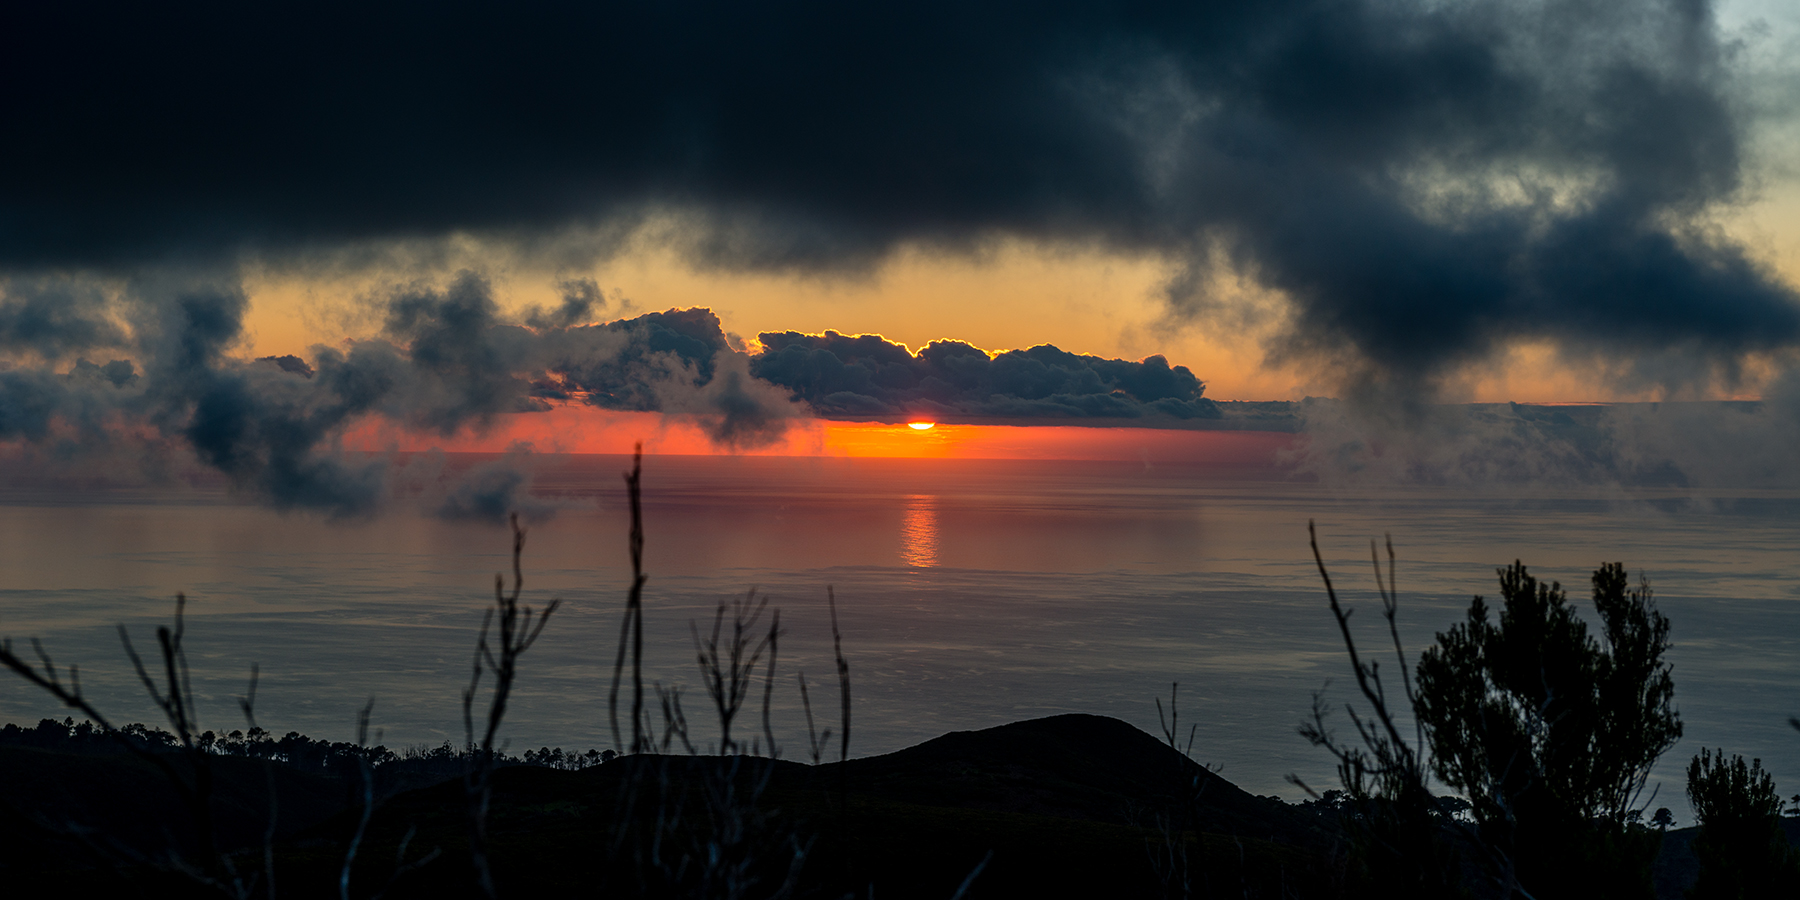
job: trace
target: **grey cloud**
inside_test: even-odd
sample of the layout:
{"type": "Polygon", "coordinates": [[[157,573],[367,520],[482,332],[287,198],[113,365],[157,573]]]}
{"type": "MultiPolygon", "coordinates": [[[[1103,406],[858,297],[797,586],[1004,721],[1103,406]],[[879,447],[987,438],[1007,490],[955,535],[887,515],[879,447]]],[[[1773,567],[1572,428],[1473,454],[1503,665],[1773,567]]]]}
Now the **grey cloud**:
{"type": "Polygon", "coordinates": [[[554,379],[546,389],[581,392],[592,405],[621,410],[650,411],[661,410],[665,395],[682,387],[699,388],[711,383],[720,354],[732,354],[718,319],[709,309],[688,309],[646,314],[631,319],[567,329],[547,343],[546,369],[554,379]]]}
{"type": "Polygon", "coordinates": [[[50,360],[57,360],[69,355],[125,346],[126,335],[112,314],[111,299],[101,285],[90,281],[42,277],[33,279],[19,278],[0,280],[0,352],[28,351],[50,360]]]}
{"type": "Polygon", "coordinates": [[[531,367],[537,337],[528,328],[500,321],[489,284],[479,276],[464,271],[445,290],[419,289],[400,290],[385,300],[388,316],[384,334],[407,349],[407,374],[402,395],[393,406],[408,422],[448,435],[472,422],[483,427],[498,413],[520,411],[528,384],[517,374],[531,367]]]}
{"type": "Polygon", "coordinates": [[[303,358],[291,355],[274,356],[258,358],[255,362],[268,364],[281,371],[293,374],[297,374],[309,379],[314,376],[315,371],[303,358]]]}
{"type": "Polygon", "coordinates": [[[226,278],[191,278],[134,285],[134,298],[146,317],[139,325],[139,349],[146,355],[141,405],[123,410],[140,413],[167,438],[180,441],[202,462],[229,477],[235,485],[260,496],[278,508],[323,509],[337,515],[361,515],[373,511],[384,499],[384,466],[381,462],[356,463],[329,452],[328,439],[368,406],[329,391],[331,380],[310,380],[294,372],[231,360],[226,353],[241,338],[242,316],[249,302],[240,287],[226,278]]]}
{"type": "MultiPolygon", "coordinates": [[[[547,320],[576,323],[590,314],[599,292],[593,282],[564,283],[565,304],[555,318],[537,311],[527,315],[540,323],[532,328],[500,320],[488,283],[466,272],[444,290],[407,289],[388,298],[387,342],[371,342],[367,349],[370,373],[358,375],[367,383],[386,385],[382,409],[389,417],[448,434],[471,425],[482,427],[496,414],[547,409],[550,400],[580,402],[607,409],[660,412],[697,418],[719,444],[737,449],[768,445],[785,433],[787,422],[800,413],[781,393],[750,377],[746,355],[731,348],[717,316],[707,309],[673,310],[593,325],[548,324],[547,320]]],[[[332,374],[357,372],[353,353],[332,374]]]]}
{"type": "MultiPolygon", "coordinates": [[[[312,361],[290,356],[244,361],[235,357],[249,300],[236,280],[202,273],[165,272],[129,281],[113,301],[89,309],[95,318],[127,323],[105,342],[120,343],[136,358],[98,364],[79,357],[65,372],[37,357],[0,372],[0,440],[47,452],[40,458],[80,466],[85,458],[117,467],[120,444],[143,442],[142,456],[161,466],[174,447],[276,508],[320,510],[335,516],[371,515],[391,500],[397,485],[390,460],[343,454],[337,445],[345,430],[372,415],[440,435],[483,429],[502,413],[548,409],[549,399],[692,416],[724,447],[754,447],[777,440],[798,410],[777,389],[749,377],[744,354],[729,349],[716,317],[706,310],[671,311],[597,326],[523,326],[501,317],[487,281],[464,272],[444,286],[407,285],[376,298],[385,318],[379,337],[312,348],[312,361]]],[[[434,479],[428,505],[439,516],[501,520],[497,507],[543,516],[555,507],[531,498],[528,456],[516,453],[486,466],[434,479]]],[[[81,277],[10,285],[8,301],[26,309],[98,289],[81,277]]],[[[594,308],[577,284],[563,321],[574,321],[594,308]]]]}
{"type": "Polygon", "coordinates": [[[566,328],[590,321],[606,309],[606,298],[595,280],[591,278],[563,280],[558,286],[562,294],[560,306],[552,310],[533,309],[527,315],[525,324],[537,329],[551,329],[566,328]]]}
{"type": "Polygon", "coordinates": [[[22,438],[40,442],[48,437],[53,417],[66,405],[67,388],[56,378],[46,373],[35,371],[0,371],[0,439],[22,438]]]}
{"type": "Polygon", "coordinates": [[[806,410],[791,401],[786,390],[750,375],[748,358],[740,353],[728,352],[717,358],[718,373],[697,391],[681,389],[672,392],[663,403],[664,409],[696,418],[712,440],[721,445],[738,449],[750,449],[775,443],[786,433],[790,420],[808,415],[806,410]]]}

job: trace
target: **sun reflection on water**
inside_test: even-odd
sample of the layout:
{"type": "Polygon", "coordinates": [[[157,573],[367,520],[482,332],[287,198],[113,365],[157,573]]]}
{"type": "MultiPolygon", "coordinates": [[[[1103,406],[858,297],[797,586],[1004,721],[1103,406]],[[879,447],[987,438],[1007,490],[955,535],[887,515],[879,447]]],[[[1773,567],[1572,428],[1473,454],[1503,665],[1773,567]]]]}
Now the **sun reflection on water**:
{"type": "Polygon", "coordinates": [[[926,568],[936,566],[938,537],[937,518],[937,497],[928,495],[912,495],[907,498],[901,525],[901,559],[904,564],[913,567],[926,568]]]}

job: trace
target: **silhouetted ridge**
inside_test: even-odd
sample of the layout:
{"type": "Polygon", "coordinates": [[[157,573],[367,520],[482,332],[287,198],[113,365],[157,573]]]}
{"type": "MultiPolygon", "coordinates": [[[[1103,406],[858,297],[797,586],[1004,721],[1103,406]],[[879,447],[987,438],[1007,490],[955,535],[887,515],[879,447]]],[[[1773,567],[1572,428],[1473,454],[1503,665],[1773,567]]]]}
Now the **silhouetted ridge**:
{"type": "MultiPolygon", "coordinates": [[[[764,812],[772,835],[817,836],[804,875],[808,886],[833,895],[874,882],[889,896],[944,897],[991,852],[981,883],[991,896],[1144,895],[1157,888],[1144,854],[1147,841],[1159,841],[1153,819],[1176,810],[1197,777],[1204,787],[1191,822],[1216,837],[1185,837],[1207,877],[1227,886],[1315,884],[1330,836],[1312,811],[1249,794],[1118,718],[1069,714],[949,734],[894,753],[815,767],[789,761],[741,760],[740,788],[771,768],[764,812]],[[847,807],[834,798],[847,789],[847,807]]],[[[79,873],[99,890],[148,877],[144,871],[114,869],[61,832],[69,826],[96,828],[148,853],[165,845],[164,828],[185,826],[165,778],[131,754],[0,746],[13,789],[0,801],[2,868],[36,885],[51,885],[79,873]]],[[[562,896],[592,884],[591,852],[608,838],[634,775],[667,792],[683,815],[702,815],[697,799],[734,763],[722,757],[640,754],[570,772],[526,762],[495,771],[493,835],[503,879],[518,896],[562,896]]],[[[274,765],[283,824],[275,850],[286,896],[321,896],[337,874],[336,862],[312,849],[347,841],[358,814],[346,780],[319,766],[221,754],[214,760],[220,784],[215,806],[228,825],[227,846],[254,846],[260,839],[268,795],[262,765],[274,765]]],[[[356,877],[384,878],[406,833],[417,826],[416,846],[458,848],[464,838],[466,798],[461,778],[453,776],[439,784],[394,795],[377,806],[356,877]]],[[[389,897],[470,897],[466,869],[452,855],[395,883],[389,897]]],[[[780,871],[757,869],[758,877],[779,878],[780,871]]]]}
{"type": "Polygon", "coordinates": [[[1292,806],[1249,794],[1136,727],[1115,718],[1084,714],[1065,714],[972,731],[953,732],[898,752],[843,762],[850,790],[910,803],[1045,815],[1112,823],[1125,822],[1135,813],[1160,807],[1195,775],[1202,782],[1199,816],[1205,830],[1293,842],[1321,836],[1292,806]]]}

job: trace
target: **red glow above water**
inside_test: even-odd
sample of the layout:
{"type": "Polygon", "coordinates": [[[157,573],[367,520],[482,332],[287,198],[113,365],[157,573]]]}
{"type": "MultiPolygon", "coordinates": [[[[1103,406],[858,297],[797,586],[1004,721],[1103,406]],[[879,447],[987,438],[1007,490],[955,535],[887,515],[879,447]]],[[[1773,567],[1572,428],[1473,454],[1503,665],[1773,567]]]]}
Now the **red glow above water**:
{"type": "Polygon", "coordinates": [[[891,424],[807,419],[793,420],[783,436],[768,446],[735,449],[716,444],[697,419],[659,414],[609,411],[590,407],[562,406],[546,412],[500,415],[483,433],[460,433],[451,437],[405,429],[382,420],[367,421],[344,436],[345,449],[371,451],[501,452],[527,446],[536,452],[626,454],[641,440],[646,453],[681,455],[756,455],[898,458],[1092,460],[1142,461],[1148,463],[1203,463],[1252,466],[1269,464],[1277,452],[1294,446],[1296,435],[1277,433],[1046,425],[1019,426],[924,423],[891,424]]]}

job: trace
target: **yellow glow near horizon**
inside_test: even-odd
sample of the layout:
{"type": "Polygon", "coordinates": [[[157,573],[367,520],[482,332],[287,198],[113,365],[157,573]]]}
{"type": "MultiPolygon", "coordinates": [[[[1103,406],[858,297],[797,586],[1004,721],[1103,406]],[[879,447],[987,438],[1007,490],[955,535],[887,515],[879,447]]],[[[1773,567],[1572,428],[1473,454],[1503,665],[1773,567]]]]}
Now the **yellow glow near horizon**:
{"type": "Polygon", "coordinates": [[[444,283],[461,268],[479,271],[491,281],[498,301],[507,312],[557,305],[559,280],[591,276],[609,299],[595,318],[609,320],[675,308],[708,307],[719,315],[726,330],[750,342],[761,332],[876,334],[916,351],[935,340],[960,340],[994,353],[1049,343],[1070,352],[1137,360],[1157,353],[1194,371],[1214,399],[1290,399],[1329,392],[1313,378],[1263,366],[1260,331],[1169,321],[1161,290],[1175,269],[1164,259],[1118,255],[1093,247],[1049,247],[999,240],[979,253],[962,254],[903,249],[868,273],[827,275],[696,270],[669,248],[645,243],[591,269],[572,271],[522,261],[504,248],[453,242],[428,264],[297,272],[272,266],[247,265],[244,280],[251,299],[243,355],[309,355],[309,347],[378,333],[382,318],[366,299],[418,281],[444,283]]]}
{"type": "MultiPolygon", "coordinates": [[[[531,258],[518,249],[466,238],[443,241],[442,254],[416,254],[416,262],[300,271],[250,264],[243,270],[251,304],[243,355],[310,355],[309,347],[378,333],[382,317],[369,299],[408,282],[446,282],[458,269],[478,270],[491,280],[497,300],[508,314],[559,303],[558,281],[592,277],[609,299],[594,318],[609,320],[674,308],[709,307],[729,331],[751,346],[760,332],[877,334],[916,351],[936,339],[960,339],[992,353],[1050,343],[1070,352],[1136,360],[1158,353],[1194,372],[1214,400],[1297,400],[1305,396],[1336,396],[1343,388],[1325,360],[1304,355],[1270,365],[1264,355],[1293,313],[1284,298],[1229,274],[1206,286],[1214,313],[1189,321],[1172,320],[1162,290],[1176,269],[1169,259],[1112,253],[1098,247],[1037,245],[1003,239],[970,254],[904,248],[867,272],[847,273],[743,272],[697,268],[664,243],[645,238],[612,258],[576,270],[531,258]]],[[[1627,380],[1541,343],[1526,340],[1460,372],[1443,385],[1445,401],[1564,402],[1663,399],[1654,387],[1626,388],[1627,380]]],[[[1784,183],[1725,223],[1761,263],[1790,284],[1800,283],[1800,188],[1784,183]]],[[[1749,359],[1741,385],[1716,387],[1705,396],[1755,397],[1761,391],[1764,365],[1749,359]]]]}
{"type": "Polygon", "coordinates": [[[912,422],[907,425],[913,429],[921,431],[929,430],[935,427],[936,422],[912,422]]]}

